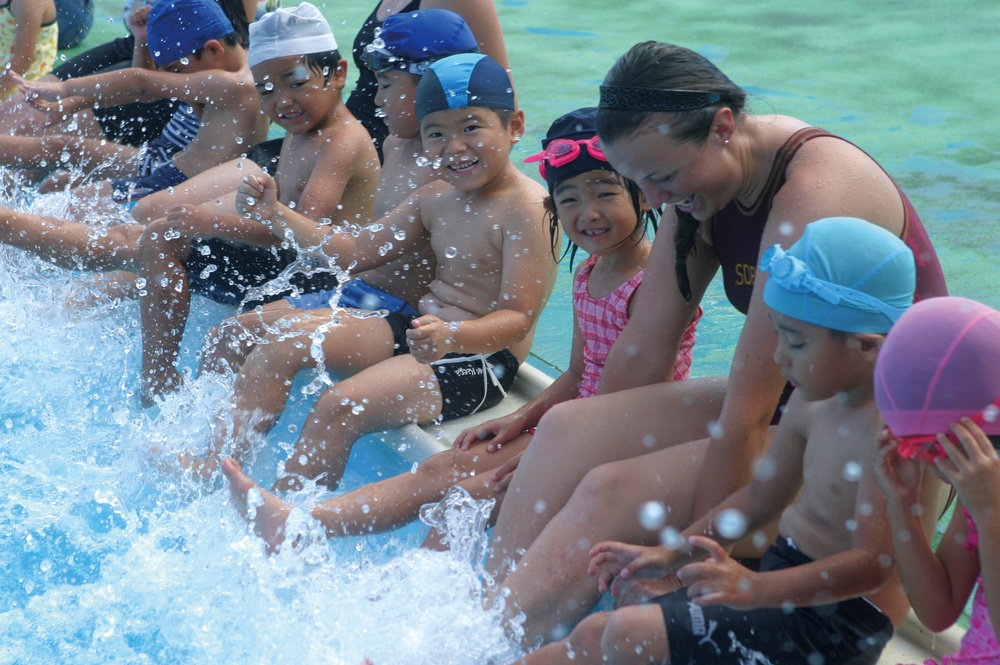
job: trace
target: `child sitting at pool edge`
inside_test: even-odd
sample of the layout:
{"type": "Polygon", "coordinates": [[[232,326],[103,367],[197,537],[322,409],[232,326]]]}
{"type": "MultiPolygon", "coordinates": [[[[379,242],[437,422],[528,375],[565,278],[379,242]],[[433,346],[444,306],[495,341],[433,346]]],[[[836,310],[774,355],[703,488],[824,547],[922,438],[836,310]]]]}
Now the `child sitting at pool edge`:
{"type": "MultiPolygon", "coordinates": [[[[523,113],[516,109],[507,73],[489,57],[464,53],[434,62],[417,87],[416,109],[424,151],[429,159],[440,162],[440,179],[422,187],[378,223],[357,233],[334,232],[318,239],[327,255],[361,271],[401,255],[416,243],[430,240],[437,264],[435,278],[420,301],[418,318],[391,312],[387,317],[357,318],[341,309],[292,324],[308,332],[320,330],[326,368],[338,376],[350,375],[320,397],[309,416],[279,486],[287,490],[304,478],[320,478],[331,487],[339,483],[351,446],[361,435],[406,424],[460,417],[494,405],[503,398],[531,347],[537,318],[553,286],[556,267],[544,221],[544,190],[511,163],[509,153],[523,131],[523,113]]],[[[233,447],[238,458],[247,454],[252,435],[272,427],[282,411],[296,372],[315,365],[310,346],[283,330],[257,345],[244,362],[235,384],[233,447]]],[[[255,214],[277,234],[295,222],[296,213],[275,211],[273,183],[265,176],[249,182],[240,189],[240,200],[254,199],[255,214]]]]}
{"type": "MultiPolygon", "coordinates": [[[[560,226],[569,241],[564,257],[582,249],[590,255],[577,269],[573,287],[574,320],[572,349],[568,369],[542,392],[512,414],[489,421],[459,434],[453,447],[419,463],[415,469],[314,505],[309,514],[323,525],[330,536],[361,534],[396,528],[416,518],[422,505],[441,499],[449,488],[459,483],[476,499],[496,498],[495,515],[503,495],[497,492],[490,472],[522,452],[532,439],[531,431],[548,409],[563,401],[595,395],[607,354],[629,318],[636,294],[641,287],[651,242],[647,234],[660,215],[647,206],[637,186],[616,173],[596,145],[595,108],[582,108],[560,117],[552,124],[543,143],[543,151],[527,160],[541,162],[539,169],[549,188],[550,234],[555,244],[560,226]]],[[[283,524],[292,507],[262,490],[263,504],[256,508],[253,525],[272,550],[285,538],[283,524]]],[[[683,380],[689,377],[697,320],[691,323],[670,375],[663,380],[683,380]]],[[[229,459],[223,464],[236,502],[243,505],[255,484],[229,459]]],[[[439,546],[434,532],[426,545],[439,546]]],[[[392,145],[386,141],[388,158],[392,145]]]]}
{"type": "MultiPolygon", "coordinates": [[[[251,39],[248,59],[266,116],[286,130],[275,174],[279,195],[278,207],[295,207],[308,229],[324,231],[333,224],[366,222],[371,218],[379,169],[377,154],[367,133],[346,107],[341,94],[347,78],[347,67],[326,19],[315,6],[305,1],[296,7],[274,11],[250,26],[251,39]]],[[[154,195],[177,203],[164,218],[148,224],[141,238],[138,266],[146,284],[141,300],[142,334],[142,394],[145,404],[180,386],[181,378],[176,365],[193,289],[219,300],[239,303],[248,290],[276,277],[296,256],[296,248],[273,235],[264,225],[243,216],[235,193],[242,178],[262,171],[245,160],[235,160],[198,176],[186,187],[154,195]],[[213,192],[215,184],[232,187],[220,200],[203,192],[213,192]]]]}
{"type": "MultiPolygon", "coordinates": [[[[390,133],[383,143],[384,159],[375,192],[373,219],[381,219],[423,185],[437,179],[437,172],[421,157],[423,153],[415,117],[414,94],[422,75],[433,61],[459,53],[479,51],[476,39],[462,17],[448,10],[428,9],[391,15],[383,23],[377,45],[369,45],[363,57],[366,66],[374,71],[379,84],[377,97],[390,133]]],[[[329,309],[332,297],[338,295],[337,306],[361,309],[414,312],[420,299],[426,292],[434,272],[434,258],[429,242],[424,241],[385,264],[355,274],[335,291],[325,290],[292,295],[228,319],[208,335],[204,346],[200,372],[236,372],[270,326],[296,309],[308,310],[329,309]]]]}
{"type": "Polygon", "coordinates": [[[918,303],[901,318],[887,339],[875,368],[875,398],[888,430],[875,469],[888,501],[890,531],[895,543],[901,578],[918,619],[932,631],[941,631],[955,623],[973,596],[971,617],[959,651],[941,659],[944,665],[969,665],[1000,662],[1000,514],[1000,372],[1000,313],[976,301],[945,296],[918,303]],[[918,497],[921,487],[921,467],[930,469],[955,489],[958,500],[947,528],[935,550],[920,527],[918,497]]]}
{"type": "Polygon", "coordinates": [[[528,655],[525,663],[614,662],[741,663],[751,660],[774,663],[873,663],[910,608],[892,562],[892,542],[886,528],[886,507],[872,469],[880,423],[871,378],[883,336],[912,302],[915,285],[914,255],[895,235],[867,222],[850,218],[831,218],[808,224],[801,238],[786,252],[777,244],[764,253],[759,268],[768,275],[763,294],[778,338],[774,359],[795,388],[771,446],[757,467],[754,479],[664,547],[641,547],[605,541],[592,549],[590,572],[599,575],[599,587],[606,590],[617,577],[674,574],[683,588],[644,604],[589,616],[567,638],[528,655]],[[780,515],[779,537],[762,559],[759,573],[744,567],[729,557],[726,547],[780,515]]]}
{"type": "Polygon", "coordinates": [[[26,81],[17,77],[28,99],[54,103],[68,97],[86,98],[93,105],[156,101],[169,98],[189,102],[198,121],[197,133],[188,145],[147,176],[116,180],[100,189],[102,196],[121,202],[128,202],[181,183],[200,172],[241,155],[245,150],[266,138],[269,123],[262,113],[247,60],[247,54],[229,20],[215,0],[164,0],[155,4],[149,13],[147,35],[148,48],[157,71],[134,68],[59,81],[26,81]]]}

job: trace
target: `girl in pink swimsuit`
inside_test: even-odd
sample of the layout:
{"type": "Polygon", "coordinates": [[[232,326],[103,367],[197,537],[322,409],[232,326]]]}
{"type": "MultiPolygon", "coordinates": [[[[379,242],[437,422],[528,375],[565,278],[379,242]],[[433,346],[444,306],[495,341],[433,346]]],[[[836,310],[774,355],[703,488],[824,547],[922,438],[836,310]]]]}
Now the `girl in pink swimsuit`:
{"type": "Polygon", "coordinates": [[[917,617],[930,629],[937,632],[954,624],[974,592],[971,623],[958,652],[942,658],[942,665],[981,665],[1000,662],[997,629],[1000,624],[1000,458],[995,447],[1000,445],[1000,376],[995,369],[1000,359],[1000,312],[966,298],[933,298],[917,304],[900,318],[881,350],[875,369],[876,401],[889,431],[875,468],[887,499],[896,557],[903,582],[917,617]],[[932,551],[915,507],[920,488],[921,462],[956,490],[959,502],[936,551],[932,551]]]}

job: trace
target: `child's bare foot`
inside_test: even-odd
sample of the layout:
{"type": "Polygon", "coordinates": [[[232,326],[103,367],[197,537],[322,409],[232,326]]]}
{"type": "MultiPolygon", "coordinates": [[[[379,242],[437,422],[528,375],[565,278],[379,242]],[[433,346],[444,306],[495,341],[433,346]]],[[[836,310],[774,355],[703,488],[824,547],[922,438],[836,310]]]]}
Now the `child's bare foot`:
{"type": "Polygon", "coordinates": [[[269,553],[274,553],[285,539],[284,526],[291,508],[272,494],[261,488],[251,479],[244,474],[239,464],[232,457],[222,461],[222,470],[229,480],[231,493],[241,515],[252,523],[255,531],[267,544],[269,553]]]}
{"type": "Polygon", "coordinates": [[[181,374],[174,367],[159,368],[156,372],[143,377],[141,389],[141,403],[144,408],[153,406],[157,399],[169,393],[179,390],[183,382],[181,374]]]}

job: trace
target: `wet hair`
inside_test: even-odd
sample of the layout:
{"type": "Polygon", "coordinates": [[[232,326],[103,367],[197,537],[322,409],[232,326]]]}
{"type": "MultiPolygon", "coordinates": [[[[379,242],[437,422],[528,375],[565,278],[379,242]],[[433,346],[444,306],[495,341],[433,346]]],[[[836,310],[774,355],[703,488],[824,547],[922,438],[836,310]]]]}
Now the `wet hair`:
{"type": "MultiPolygon", "coordinates": [[[[717,102],[692,110],[663,112],[657,111],[616,109],[603,107],[598,110],[596,124],[598,134],[606,145],[631,135],[655,119],[669,128],[669,136],[675,140],[702,142],[709,136],[716,113],[724,107],[732,110],[734,118],[738,119],[745,114],[747,93],[724,74],[707,58],[689,49],[671,44],[653,41],[646,41],[635,45],[617,60],[604,79],[603,85],[662,90],[705,92],[715,93],[719,98],[717,102]]],[[[693,253],[699,223],[691,214],[677,211],[678,225],[675,237],[675,269],[681,293],[686,300],[691,301],[692,294],[686,266],[687,257],[693,253]]]]}
{"type": "Polygon", "coordinates": [[[324,80],[324,85],[328,83],[333,72],[335,72],[342,58],[338,48],[330,51],[306,54],[304,57],[307,67],[311,70],[322,75],[324,80]]]}
{"type": "Polygon", "coordinates": [[[245,8],[242,0],[218,0],[220,7],[232,24],[237,41],[231,44],[235,46],[237,43],[245,49],[249,49],[249,26],[251,21],[247,17],[245,8]]]}
{"type": "MultiPolygon", "coordinates": [[[[621,185],[625,189],[636,215],[636,225],[630,235],[619,243],[620,245],[633,239],[637,241],[647,236],[651,225],[654,234],[658,227],[660,212],[655,210],[642,211],[642,193],[637,184],[633,181],[612,170],[607,170],[606,173],[611,174],[619,180],[621,185]]],[[[567,238],[567,246],[559,256],[558,247],[560,224],[554,198],[555,189],[561,181],[557,181],[549,189],[549,199],[550,205],[545,213],[550,236],[550,247],[553,258],[560,263],[568,254],[570,258],[569,269],[572,273],[576,253],[579,247],[567,238]]]]}

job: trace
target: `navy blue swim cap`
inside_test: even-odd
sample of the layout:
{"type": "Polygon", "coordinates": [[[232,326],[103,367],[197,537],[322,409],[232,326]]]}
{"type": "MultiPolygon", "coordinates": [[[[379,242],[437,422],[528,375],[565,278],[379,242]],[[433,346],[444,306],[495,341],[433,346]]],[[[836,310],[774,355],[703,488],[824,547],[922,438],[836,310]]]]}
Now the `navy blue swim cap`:
{"type": "Polygon", "coordinates": [[[232,24],[215,0],[160,0],[153,5],[148,15],[147,42],[148,48],[156,65],[161,67],[191,55],[203,47],[207,41],[222,39],[235,31],[232,24]]]}
{"type": "Polygon", "coordinates": [[[419,75],[425,73],[431,62],[454,54],[478,52],[478,43],[463,17],[455,12],[442,9],[426,9],[388,16],[371,44],[366,47],[360,58],[365,66],[377,73],[392,70],[406,71],[419,75]]]}
{"type": "Polygon", "coordinates": [[[548,150],[551,144],[560,140],[580,142],[593,140],[596,135],[597,107],[583,107],[567,113],[554,121],[541,143],[543,152],[527,158],[525,162],[544,161],[544,168],[539,168],[550,190],[559,182],[582,173],[595,170],[605,170],[614,171],[612,165],[605,159],[600,158],[594,154],[594,147],[577,145],[569,162],[548,154],[548,150]]]}
{"type": "Polygon", "coordinates": [[[429,114],[447,110],[474,107],[480,107],[498,110],[515,110],[513,89],[509,77],[503,67],[490,57],[482,54],[457,54],[434,62],[420,81],[415,94],[415,105],[418,122],[423,120],[429,114]]]}

